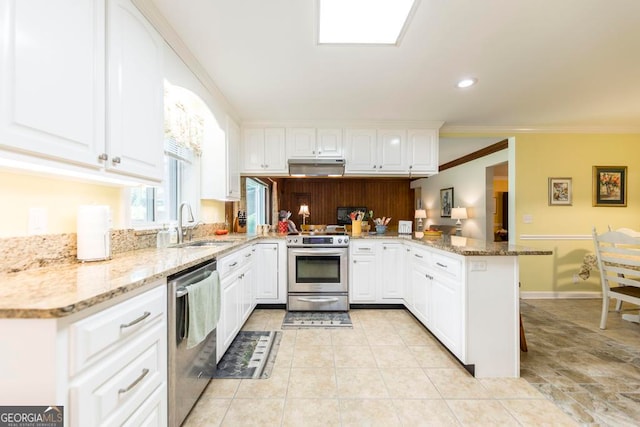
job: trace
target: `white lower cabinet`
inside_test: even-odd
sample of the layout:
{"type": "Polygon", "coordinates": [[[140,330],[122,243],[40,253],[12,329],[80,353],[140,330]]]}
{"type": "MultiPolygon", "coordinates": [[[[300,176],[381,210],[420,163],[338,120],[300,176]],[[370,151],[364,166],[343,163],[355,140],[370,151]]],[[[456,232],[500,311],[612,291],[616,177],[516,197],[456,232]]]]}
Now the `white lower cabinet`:
{"type": "Polygon", "coordinates": [[[167,396],[166,392],[167,378],[167,348],[166,285],[163,280],[161,286],[71,324],[69,328],[69,356],[70,373],[68,414],[70,426],[122,425],[147,413],[144,408],[151,407],[165,408],[157,412],[158,427],[167,423],[167,396]]]}
{"type": "Polygon", "coordinates": [[[518,280],[518,256],[466,256],[432,247],[418,242],[369,239],[352,239],[350,246],[350,303],[382,304],[391,302],[403,304],[440,342],[478,377],[519,377],[518,280]]]}
{"type": "Polygon", "coordinates": [[[350,289],[349,290],[349,299],[351,303],[372,303],[376,301],[376,284],[377,280],[376,269],[376,256],[377,244],[372,241],[368,241],[356,242],[352,240],[350,246],[350,257],[349,280],[350,289]]]}
{"type": "Polygon", "coordinates": [[[429,273],[428,263],[431,256],[427,251],[414,250],[408,255],[411,257],[409,261],[410,267],[410,277],[408,281],[408,291],[409,295],[407,308],[424,324],[428,325],[430,321],[430,307],[431,299],[432,277],[429,273]]]}
{"type": "Polygon", "coordinates": [[[383,303],[402,302],[404,286],[404,272],[401,266],[404,259],[404,251],[401,243],[387,241],[365,240],[352,240],[350,246],[350,267],[349,271],[350,283],[349,297],[351,303],[383,303]]]}
{"type": "Polygon", "coordinates": [[[217,329],[217,361],[220,360],[255,307],[255,291],[254,248],[250,246],[218,259],[218,270],[220,275],[221,293],[221,304],[220,317],[217,329]]]}
{"type": "Polygon", "coordinates": [[[280,290],[279,287],[279,247],[278,243],[258,243],[254,245],[255,251],[255,270],[256,282],[255,293],[256,299],[260,302],[278,302],[280,290]]]}

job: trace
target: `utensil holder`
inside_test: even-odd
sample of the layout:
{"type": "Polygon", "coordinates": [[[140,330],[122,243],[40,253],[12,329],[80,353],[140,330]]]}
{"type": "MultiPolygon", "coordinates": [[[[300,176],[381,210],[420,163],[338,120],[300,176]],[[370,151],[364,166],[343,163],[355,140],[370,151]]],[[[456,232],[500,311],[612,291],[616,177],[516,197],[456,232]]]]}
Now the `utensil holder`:
{"type": "Polygon", "coordinates": [[[285,234],[288,232],[288,221],[279,221],[278,224],[278,233],[285,234]]]}
{"type": "Polygon", "coordinates": [[[361,235],[362,231],[362,221],[352,221],[352,234],[353,236],[357,236],[361,235]]]}

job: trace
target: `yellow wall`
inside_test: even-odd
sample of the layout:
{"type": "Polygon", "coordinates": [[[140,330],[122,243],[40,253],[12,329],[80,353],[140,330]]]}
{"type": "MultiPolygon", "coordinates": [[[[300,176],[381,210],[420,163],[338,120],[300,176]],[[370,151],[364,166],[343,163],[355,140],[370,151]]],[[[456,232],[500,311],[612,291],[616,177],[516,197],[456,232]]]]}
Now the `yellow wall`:
{"type": "Polygon", "coordinates": [[[108,186],[16,172],[9,172],[0,170],[0,197],[2,201],[2,209],[0,209],[0,237],[12,237],[28,235],[29,208],[45,208],[48,226],[47,234],[76,232],[77,206],[87,204],[109,205],[111,208],[114,228],[122,228],[121,207],[121,191],[119,187],[108,186]]]}
{"type": "MultiPolygon", "coordinates": [[[[515,244],[554,250],[553,256],[523,256],[520,260],[521,291],[552,292],[599,292],[600,284],[597,273],[586,281],[579,279],[577,284],[573,282],[584,255],[594,250],[590,236],[593,225],[599,230],[605,230],[609,224],[615,228],[626,227],[640,230],[640,134],[515,134],[515,189],[508,189],[515,192],[515,244]],[[592,207],[592,167],[594,166],[628,166],[628,192],[627,207],[592,207]],[[548,206],[548,177],[571,177],[573,184],[573,206],[548,206]],[[541,238],[522,240],[521,235],[550,236],[549,241],[541,238]],[[524,214],[533,216],[533,223],[525,224],[522,219],[524,214]],[[569,236],[564,239],[558,239],[553,236],[569,236]]],[[[466,134],[448,135],[448,137],[513,136],[509,135],[466,134]]]]}
{"type": "MultiPolygon", "coordinates": [[[[2,209],[0,209],[0,237],[15,237],[28,235],[29,208],[45,208],[47,216],[47,232],[42,234],[76,233],[77,206],[87,204],[109,205],[111,209],[114,229],[127,228],[123,191],[122,187],[83,182],[49,176],[44,176],[22,172],[0,170],[0,197],[2,201],[2,209]]],[[[203,200],[201,204],[200,219],[206,223],[223,223],[225,219],[225,201],[203,200]]]]}

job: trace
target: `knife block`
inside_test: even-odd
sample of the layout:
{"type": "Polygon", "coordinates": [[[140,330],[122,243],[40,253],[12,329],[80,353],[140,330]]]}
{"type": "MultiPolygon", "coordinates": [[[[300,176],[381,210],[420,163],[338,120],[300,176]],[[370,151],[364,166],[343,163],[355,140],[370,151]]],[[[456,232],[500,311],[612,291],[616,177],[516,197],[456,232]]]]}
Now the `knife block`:
{"type": "Polygon", "coordinates": [[[246,224],[245,226],[240,226],[239,222],[239,218],[235,218],[233,228],[235,233],[245,233],[247,232],[246,228],[246,224]]]}

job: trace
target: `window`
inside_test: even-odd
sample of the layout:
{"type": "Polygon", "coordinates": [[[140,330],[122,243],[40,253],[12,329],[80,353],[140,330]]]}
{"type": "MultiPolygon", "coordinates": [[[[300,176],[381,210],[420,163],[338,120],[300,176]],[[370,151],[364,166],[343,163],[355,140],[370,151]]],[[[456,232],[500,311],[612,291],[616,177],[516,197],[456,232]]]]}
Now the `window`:
{"type": "Polygon", "coordinates": [[[246,181],[246,194],[247,216],[247,231],[250,233],[255,233],[257,224],[263,224],[267,223],[267,213],[268,205],[267,201],[268,187],[263,183],[255,179],[247,178],[246,181]]]}
{"type": "Polygon", "coordinates": [[[177,212],[180,204],[184,201],[190,202],[195,217],[199,210],[199,176],[200,148],[203,135],[203,114],[210,113],[199,97],[186,89],[174,86],[165,80],[165,104],[164,177],[162,186],[152,187],[139,187],[130,189],[130,220],[132,226],[137,227],[166,224],[177,220],[177,212]]]}

